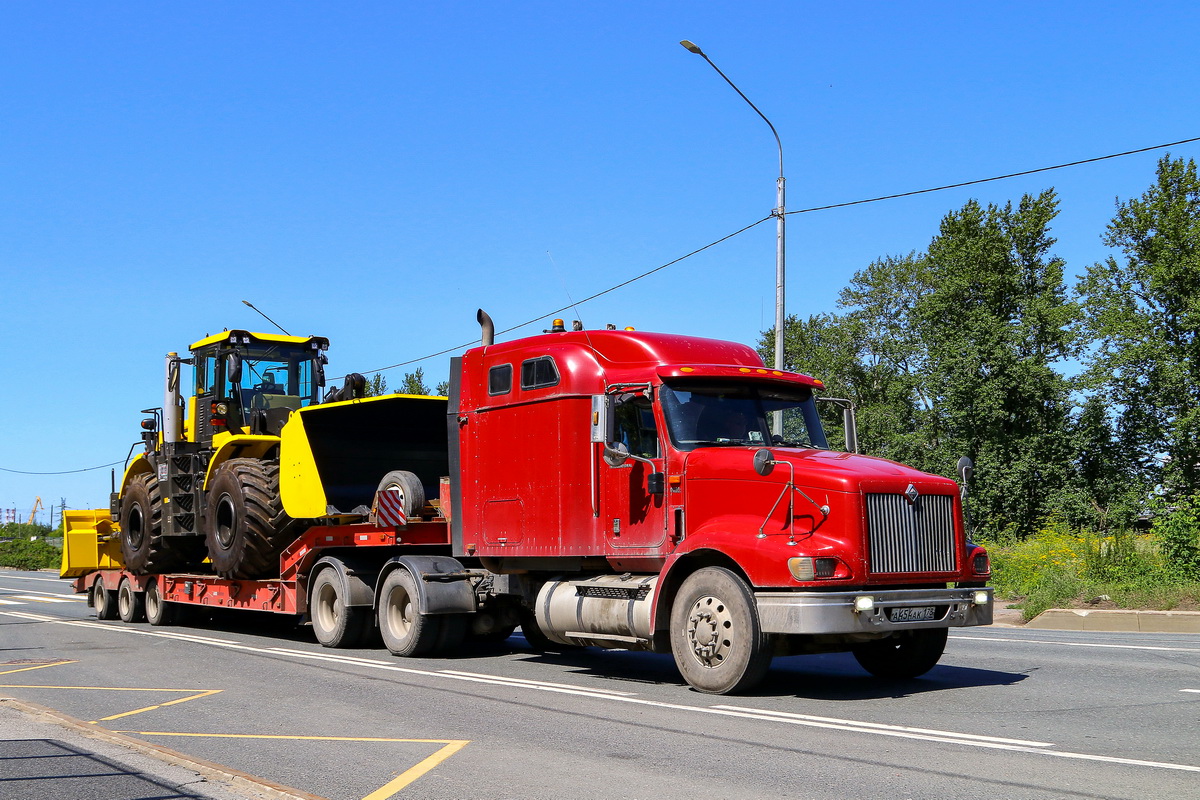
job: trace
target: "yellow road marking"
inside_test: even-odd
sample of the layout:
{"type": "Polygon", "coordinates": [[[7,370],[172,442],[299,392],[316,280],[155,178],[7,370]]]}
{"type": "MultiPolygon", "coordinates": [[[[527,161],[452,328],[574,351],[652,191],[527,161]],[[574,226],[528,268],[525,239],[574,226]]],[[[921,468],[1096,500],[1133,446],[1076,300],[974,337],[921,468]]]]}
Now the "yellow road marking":
{"type": "Polygon", "coordinates": [[[470,740],[417,739],[291,735],[199,733],[148,731],[120,731],[121,733],[145,736],[161,736],[209,738],[256,739],[323,741],[443,744],[441,748],[378,789],[365,796],[362,800],[388,800],[400,791],[470,744],[470,740]]]}
{"type": "Polygon", "coordinates": [[[114,691],[119,692],[123,691],[134,692],[142,691],[161,692],[179,692],[177,693],[204,691],[222,691],[220,690],[176,689],[162,688],[128,687],[69,686],[61,685],[28,685],[0,684],[0,688],[31,688],[77,690],[114,691]]]}
{"type": "Polygon", "coordinates": [[[43,664],[8,670],[0,672],[1,675],[11,674],[26,671],[40,669],[48,667],[58,666],[66,664],[77,663],[77,661],[69,660],[45,664],[43,664]]]}
{"type": "Polygon", "coordinates": [[[380,788],[365,796],[362,800],[387,800],[404,788],[465,747],[470,742],[466,740],[447,741],[445,746],[429,757],[420,762],[380,788]]]}
{"type": "Polygon", "coordinates": [[[188,697],[181,698],[131,711],[125,712],[102,718],[91,723],[96,724],[99,722],[109,721],[161,708],[186,702],[220,693],[223,690],[206,690],[188,697]]]}

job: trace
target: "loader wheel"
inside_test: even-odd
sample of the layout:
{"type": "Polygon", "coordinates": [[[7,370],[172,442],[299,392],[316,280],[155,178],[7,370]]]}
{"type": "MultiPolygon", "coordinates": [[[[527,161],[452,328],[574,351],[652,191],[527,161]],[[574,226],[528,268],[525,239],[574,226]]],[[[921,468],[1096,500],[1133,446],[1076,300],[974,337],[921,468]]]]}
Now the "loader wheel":
{"type": "Polygon", "coordinates": [[[157,478],[152,473],[144,473],[131,481],[121,499],[121,545],[124,564],[127,569],[137,574],[164,573],[189,569],[203,559],[195,537],[165,537],[162,532],[163,507],[157,478]]]}
{"type": "Polygon", "coordinates": [[[929,628],[896,632],[889,637],[856,645],[852,652],[859,664],[874,676],[887,680],[905,680],[915,678],[926,673],[936,665],[944,651],[948,632],[948,628],[929,628]]]}
{"type": "Polygon", "coordinates": [[[283,510],[279,493],[278,463],[251,459],[230,459],[218,469],[208,491],[205,521],[206,546],[214,571],[221,577],[233,579],[250,579],[278,575],[280,552],[295,539],[293,535],[298,526],[283,510]]]}

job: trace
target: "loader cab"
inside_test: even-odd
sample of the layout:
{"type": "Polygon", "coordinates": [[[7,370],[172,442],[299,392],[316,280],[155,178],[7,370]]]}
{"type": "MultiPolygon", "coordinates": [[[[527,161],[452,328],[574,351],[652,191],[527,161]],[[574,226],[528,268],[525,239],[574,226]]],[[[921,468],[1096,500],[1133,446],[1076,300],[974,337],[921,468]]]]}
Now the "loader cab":
{"type": "Polygon", "coordinates": [[[322,337],[275,336],[235,330],[209,337],[192,345],[195,382],[189,429],[191,441],[209,444],[215,435],[226,432],[236,434],[278,435],[291,413],[318,402],[323,382],[324,351],[328,350],[328,340],[322,337]]]}

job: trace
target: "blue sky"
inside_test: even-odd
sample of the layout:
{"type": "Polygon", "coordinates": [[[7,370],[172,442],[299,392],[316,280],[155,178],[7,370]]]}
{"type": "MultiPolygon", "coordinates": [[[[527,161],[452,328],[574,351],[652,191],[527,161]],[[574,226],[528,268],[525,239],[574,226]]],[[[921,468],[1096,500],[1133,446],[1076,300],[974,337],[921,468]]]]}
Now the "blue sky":
{"type": "MultiPolygon", "coordinates": [[[[0,468],[33,471],[73,470],[121,460],[138,434],[139,409],[161,404],[162,355],[225,327],[270,328],[240,301],[250,300],[292,332],[330,337],[331,375],[370,370],[473,341],[477,306],[489,310],[500,329],[542,315],[685,254],[767,215],[775,203],[776,147],[766,126],[681,39],[695,40],[772,121],[784,142],[789,210],[848,201],[1051,165],[1200,135],[1199,6],[1193,3],[768,3],[764,2],[108,3],[10,0],[0,6],[0,326],[7,346],[0,402],[0,468]]],[[[864,206],[788,217],[788,313],[830,312],[850,276],[876,258],[925,248],[943,215],[971,198],[1000,204],[1054,186],[1063,206],[1053,230],[1070,276],[1107,255],[1099,240],[1116,201],[1145,191],[1160,153],[1148,153],[1050,173],[864,206]]],[[[612,323],[754,343],[774,319],[774,227],[767,222],[737,238],[578,308],[587,327],[612,323]]],[[[0,472],[0,507],[27,513],[35,497],[80,508],[107,505],[108,469],[69,475],[31,476],[0,472]]],[[[430,384],[447,377],[448,356],[421,362],[430,384]]],[[[1196,158],[1200,143],[1174,147],[1173,154],[1196,158]]]]}

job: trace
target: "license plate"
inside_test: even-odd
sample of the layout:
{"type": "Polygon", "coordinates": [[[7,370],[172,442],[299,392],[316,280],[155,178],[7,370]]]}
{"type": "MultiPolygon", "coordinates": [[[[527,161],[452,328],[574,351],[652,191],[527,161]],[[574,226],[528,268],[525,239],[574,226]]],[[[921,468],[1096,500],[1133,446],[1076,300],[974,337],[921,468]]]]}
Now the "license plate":
{"type": "Polygon", "coordinates": [[[893,622],[906,622],[931,621],[935,619],[935,607],[931,606],[925,607],[900,607],[891,609],[889,619],[893,622]]]}

